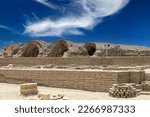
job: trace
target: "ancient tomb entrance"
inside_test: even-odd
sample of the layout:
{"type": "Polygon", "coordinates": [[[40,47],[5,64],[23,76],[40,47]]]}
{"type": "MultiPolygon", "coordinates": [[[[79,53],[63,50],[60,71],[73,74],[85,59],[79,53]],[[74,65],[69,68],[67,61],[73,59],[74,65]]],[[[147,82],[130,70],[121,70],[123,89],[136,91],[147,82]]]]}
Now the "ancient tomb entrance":
{"type": "Polygon", "coordinates": [[[93,56],[96,51],[96,44],[94,43],[87,43],[83,46],[85,47],[87,51],[89,56],[93,56]]]}
{"type": "Polygon", "coordinates": [[[53,46],[49,55],[51,57],[62,57],[67,50],[68,52],[68,45],[66,41],[60,40],[57,42],[56,42],[54,46],[53,46]]]}
{"type": "Polygon", "coordinates": [[[40,48],[38,44],[39,43],[33,42],[32,42],[28,44],[24,47],[24,51],[21,56],[24,57],[37,57],[39,53],[39,48],[40,48]]]}

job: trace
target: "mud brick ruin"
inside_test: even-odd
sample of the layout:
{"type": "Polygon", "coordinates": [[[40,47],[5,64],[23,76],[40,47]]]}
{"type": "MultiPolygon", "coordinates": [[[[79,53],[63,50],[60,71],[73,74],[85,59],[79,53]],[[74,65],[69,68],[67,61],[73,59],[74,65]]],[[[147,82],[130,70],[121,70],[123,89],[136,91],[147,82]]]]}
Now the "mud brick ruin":
{"type": "Polygon", "coordinates": [[[150,48],[146,47],[135,46],[131,46],[118,44],[119,45],[113,44],[96,42],[82,43],[82,44],[70,42],[70,41],[63,40],[59,40],[54,43],[48,43],[40,40],[36,40],[34,41],[30,41],[24,44],[13,44],[6,46],[2,52],[0,54],[3,57],[75,57],[80,56],[85,57],[94,56],[98,57],[105,56],[150,56],[150,48]]]}
{"type": "Polygon", "coordinates": [[[42,41],[37,40],[35,41],[31,41],[24,44],[17,44],[9,45],[1,52],[0,65],[0,82],[21,84],[24,83],[36,83],[43,86],[62,88],[75,89],[93,91],[102,92],[100,91],[108,92],[109,88],[111,88],[113,84],[124,83],[136,83],[136,88],[145,91],[150,91],[150,72],[147,70],[150,69],[150,48],[146,47],[135,46],[119,45],[104,43],[100,43],[92,42],[83,44],[79,44],[64,40],[59,40],[54,43],[49,43],[42,41]]]}

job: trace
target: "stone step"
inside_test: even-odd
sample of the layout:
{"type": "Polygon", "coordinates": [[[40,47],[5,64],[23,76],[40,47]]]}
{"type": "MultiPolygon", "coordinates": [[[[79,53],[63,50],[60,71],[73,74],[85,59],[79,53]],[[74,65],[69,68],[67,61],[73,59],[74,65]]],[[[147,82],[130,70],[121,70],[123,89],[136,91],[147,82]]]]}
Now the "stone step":
{"type": "Polygon", "coordinates": [[[142,83],[143,87],[143,91],[150,91],[150,81],[143,81],[142,83]]]}
{"type": "Polygon", "coordinates": [[[146,73],[145,76],[145,81],[150,81],[150,74],[148,73],[146,73]]]}
{"type": "Polygon", "coordinates": [[[142,91],[141,93],[140,91],[140,95],[150,95],[150,92],[146,91],[142,91]]]}
{"type": "Polygon", "coordinates": [[[150,78],[146,78],[145,81],[150,81],[150,78]]]}

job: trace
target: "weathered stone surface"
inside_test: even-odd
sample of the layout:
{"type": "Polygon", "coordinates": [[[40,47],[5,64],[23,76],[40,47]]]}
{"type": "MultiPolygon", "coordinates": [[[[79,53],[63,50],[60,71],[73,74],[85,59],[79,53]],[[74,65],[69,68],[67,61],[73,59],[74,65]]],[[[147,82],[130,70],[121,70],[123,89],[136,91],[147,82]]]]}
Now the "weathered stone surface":
{"type": "Polygon", "coordinates": [[[62,99],[67,100],[69,98],[64,98],[64,94],[51,95],[47,93],[39,93],[38,95],[38,99],[43,100],[57,100],[62,99]]]}
{"type": "Polygon", "coordinates": [[[3,55],[1,56],[11,57],[18,53],[19,48],[23,45],[17,44],[11,44],[7,46],[6,46],[1,54],[3,55]]]}
{"type": "Polygon", "coordinates": [[[46,93],[39,93],[38,96],[39,99],[42,100],[50,100],[50,94],[46,93]]]}
{"type": "Polygon", "coordinates": [[[43,41],[31,41],[27,43],[21,48],[20,49],[20,56],[23,57],[34,57],[47,56],[51,48],[51,44],[49,44],[43,41]]]}
{"type": "Polygon", "coordinates": [[[38,83],[38,85],[53,87],[62,88],[75,89],[93,91],[98,91],[96,92],[102,91],[106,92],[112,85],[112,84],[119,83],[129,83],[128,80],[129,79],[131,78],[129,74],[130,71],[125,71],[117,70],[119,71],[105,70],[104,71],[98,70],[82,70],[60,69],[56,70],[52,69],[46,70],[42,69],[38,70],[28,70],[30,69],[22,70],[12,70],[14,69],[6,70],[7,69],[3,70],[1,68],[0,73],[0,74],[4,74],[6,78],[5,77],[5,82],[8,83],[20,83],[34,82],[38,83]],[[125,80],[120,80],[123,79],[125,80]]]}
{"type": "Polygon", "coordinates": [[[24,83],[26,84],[22,84],[20,87],[20,91],[21,95],[33,95],[38,93],[37,83],[24,83]]]}
{"type": "Polygon", "coordinates": [[[0,74],[0,82],[5,82],[5,75],[4,74],[0,74]]]}
{"type": "Polygon", "coordinates": [[[85,47],[87,51],[89,56],[93,56],[96,51],[96,44],[94,43],[87,43],[83,46],[85,47]]]}
{"type": "Polygon", "coordinates": [[[143,90],[146,91],[150,91],[150,81],[144,81],[142,82],[143,88],[143,90]]]}
{"type": "Polygon", "coordinates": [[[84,47],[79,44],[71,43],[73,42],[62,40],[61,40],[57,41],[57,42],[53,44],[52,48],[49,54],[49,57],[61,57],[65,56],[63,57],[79,56],[84,56],[88,55],[87,51],[84,47]]]}
{"type": "Polygon", "coordinates": [[[6,46],[2,52],[1,51],[1,56],[6,57],[66,57],[91,56],[132,56],[150,56],[150,48],[146,47],[136,46],[132,46],[117,44],[102,43],[94,42],[85,43],[85,44],[74,43],[70,41],[64,40],[59,40],[52,44],[40,40],[36,40],[34,41],[30,41],[24,44],[13,44],[6,46]]]}

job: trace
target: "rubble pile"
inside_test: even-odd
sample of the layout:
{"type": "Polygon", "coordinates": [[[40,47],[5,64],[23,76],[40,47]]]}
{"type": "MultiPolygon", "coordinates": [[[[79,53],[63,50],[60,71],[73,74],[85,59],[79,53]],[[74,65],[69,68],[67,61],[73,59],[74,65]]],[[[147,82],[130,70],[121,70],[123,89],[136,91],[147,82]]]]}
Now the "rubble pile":
{"type": "Polygon", "coordinates": [[[24,83],[26,84],[21,84],[20,87],[20,94],[23,96],[27,96],[34,95],[37,97],[31,99],[34,100],[66,100],[70,99],[67,97],[66,98],[64,94],[58,94],[54,95],[53,93],[53,95],[48,93],[39,92],[37,86],[38,88],[37,83],[24,83]]]}
{"type": "Polygon", "coordinates": [[[128,98],[135,97],[139,95],[141,90],[137,89],[133,86],[130,84],[124,83],[120,83],[122,84],[113,84],[113,85],[109,90],[109,94],[111,97],[120,98],[128,98]]]}

